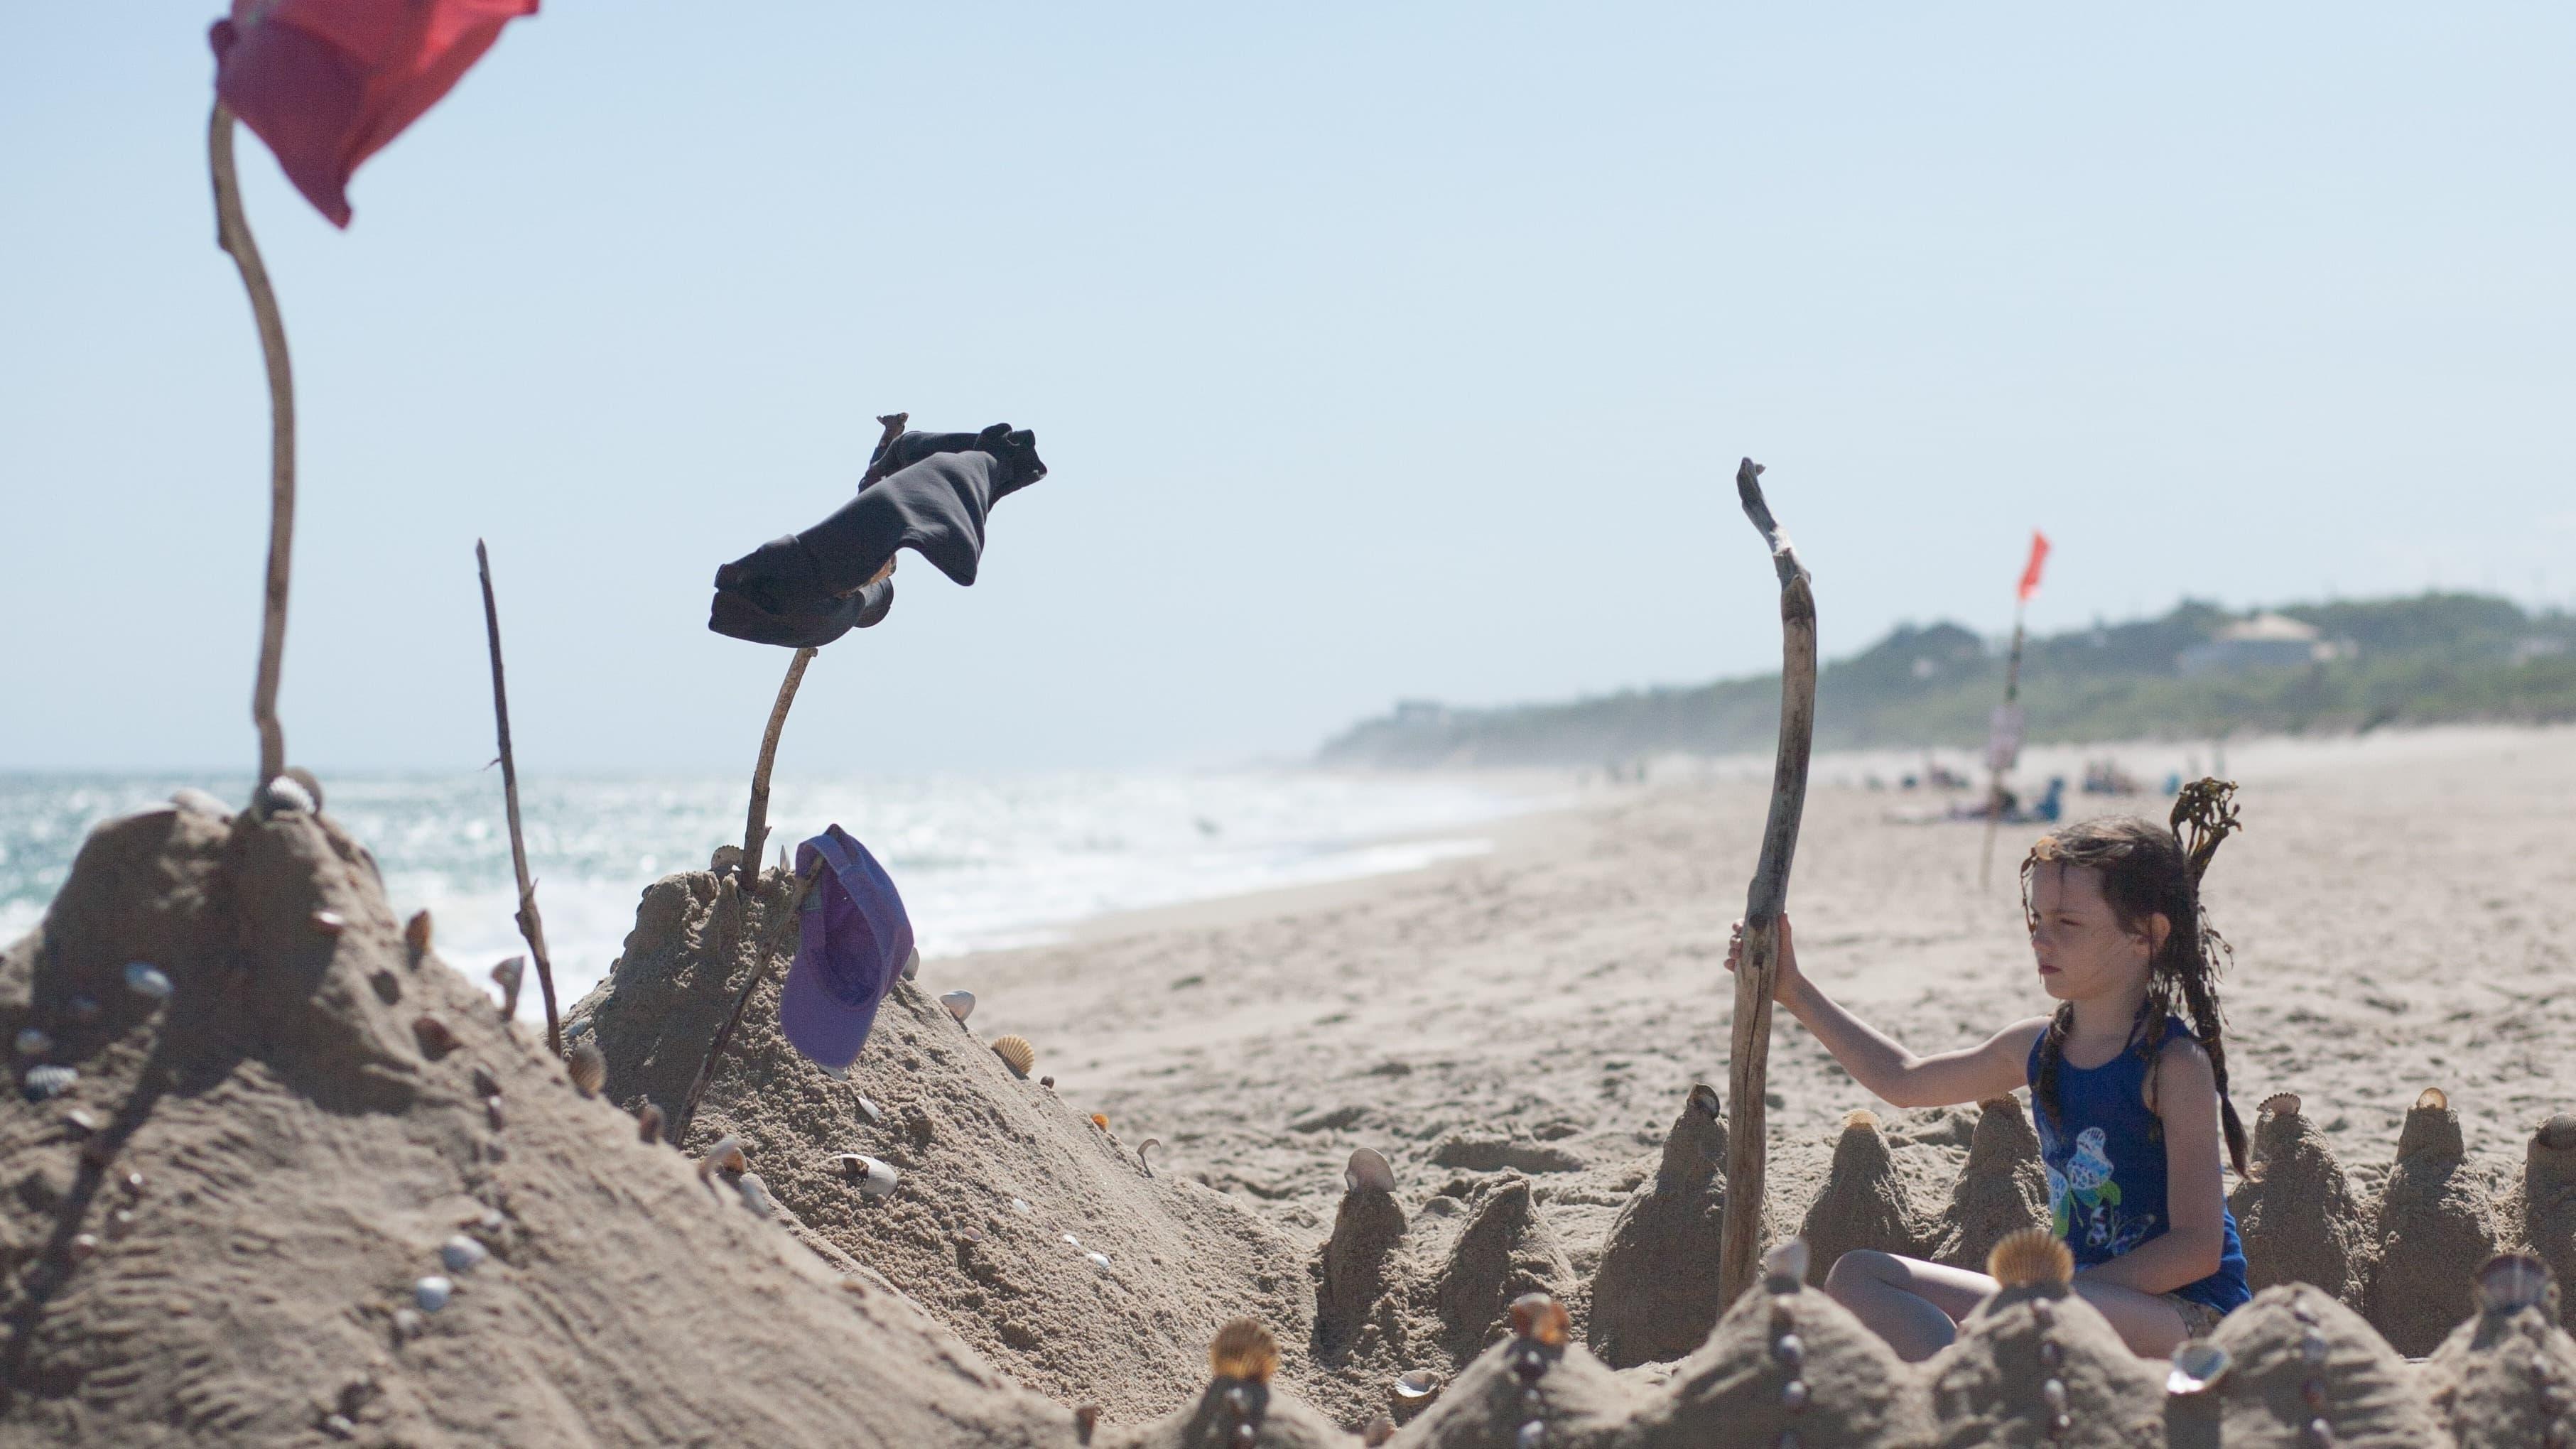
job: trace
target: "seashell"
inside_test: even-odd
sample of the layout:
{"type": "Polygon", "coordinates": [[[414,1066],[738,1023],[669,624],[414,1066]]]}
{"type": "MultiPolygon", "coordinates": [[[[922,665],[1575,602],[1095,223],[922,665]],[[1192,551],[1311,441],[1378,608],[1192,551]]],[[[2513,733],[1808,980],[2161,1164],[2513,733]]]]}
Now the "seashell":
{"type": "Polygon", "coordinates": [[[2475,1279],[2477,1297],[2482,1310],[2488,1312],[2509,1312],[2523,1308],[2543,1305],[2549,1296],[2552,1275],[2545,1263],[2535,1256],[2519,1253],[2504,1253],[2491,1258],[2478,1272],[2475,1279]]]}
{"type": "Polygon", "coordinates": [[[1552,1348],[1562,1348],[1567,1341],[1570,1331],[1570,1318],[1565,1307],[1546,1292],[1532,1292],[1521,1295],[1510,1304],[1508,1312],[1514,1336],[1552,1348]]]}
{"type": "Polygon", "coordinates": [[[595,1024],[591,1017],[585,1016],[574,1020],[565,1027],[564,1034],[567,1038],[589,1035],[595,1030],[595,1024]]]}
{"type": "Polygon", "coordinates": [[[30,1057],[40,1057],[50,1052],[56,1044],[51,1036],[40,1029],[30,1026],[20,1030],[13,1039],[13,1049],[17,1055],[30,1057]]]}
{"type": "Polygon", "coordinates": [[[1879,1124],[1875,1113],[1866,1108],[1855,1108],[1846,1113],[1842,1122],[1842,1130],[1847,1131],[1858,1129],[1876,1129],[1879,1124]]]}
{"type": "Polygon", "coordinates": [[[742,859],[742,847],[735,844],[724,844],[716,847],[711,854],[708,868],[709,872],[720,876],[739,871],[742,859]]]}
{"type": "Polygon", "coordinates": [[[120,1187],[129,1198],[140,1199],[147,1187],[147,1179],[141,1171],[130,1170],[121,1175],[118,1181],[120,1187]]]}
{"type": "Polygon", "coordinates": [[[747,1159],[738,1137],[728,1134],[715,1143],[699,1162],[698,1175],[702,1181],[708,1181],[718,1171],[742,1172],[748,1169],[747,1159]]]}
{"type": "Polygon", "coordinates": [[[900,974],[903,980],[911,981],[917,978],[921,960],[917,946],[909,954],[900,974]]]}
{"type": "Polygon", "coordinates": [[[1052,1090],[1056,1086],[1055,1079],[1050,1075],[1041,1078],[1040,1083],[1042,1087],[1052,1090]]]}
{"type": "Polygon", "coordinates": [[[1767,1285],[1773,1293],[1794,1293],[1806,1277],[1810,1264],[1810,1250],[1802,1237],[1792,1237],[1774,1245],[1764,1253],[1764,1271],[1767,1285]]]}
{"type": "Polygon", "coordinates": [[[1111,1265],[1110,1259],[1103,1253],[1096,1251],[1090,1251],[1085,1254],[1086,1258],[1101,1270],[1107,1270],[1111,1265]]]}
{"type": "Polygon", "coordinates": [[[1515,1439],[1516,1449],[1539,1449],[1545,1442],[1545,1426],[1544,1421],[1534,1419],[1524,1422],[1518,1429],[1515,1439]]]}
{"type": "Polygon", "coordinates": [[[1099,1421],[1102,1411],[1098,1405],[1085,1404],[1074,1411],[1075,1422],[1080,1442],[1087,1444],[1099,1421]]]}
{"type": "Polygon", "coordinates": [[[867,1198],[882,1198],[894,1192],[899,1183],[899,1175],[894,1167],[878,1159],[861,1154],[845,1153],[833,1159],[845,1172],[857,1174],[862,1195],[867,1198]]]}
{"type": "Polygon", "coordinates": [[[1793,1332],[1779,1336],[1771,1345],[1771,1352],[1776,1359],[1794,1373],[1802,1366],[1804,1346],[1801,1337],[1793,1332]]]}
{"type": "Polygon", "coordinates": [[[254,817],[264,819],[283,813],[311,814],[319,808],[311,792],[303,784],[287,775],[281,775],[266,782],[255,791],[252,806],[254,817]]]}
{"type": "Polygon", "coordinates": [[[1011,1207],[1016,1211],[1023,1214],[1028,1214],[1034,1212],[1031,1204],[1023,1198],[1013,1197],[1010,1201],[1011,1207]]]}
{"type": "Polygon", "coordinates": [[[604,1087],[607,1071],[604,1054],[594,1040],[585,1040],[575,1045],[567,1057],[567,1075],[574,1086],[585,1097],[596,1096],[604,1087]]]}
{"type": "Polygon", "coordinates": [[[23,1080],[23,1093],[30,1102],[41,1102],[70,1090],[77,1080],[78,1072],[72,1067],[56,1065],[40,1065],[28,1069],[23,1080]]]}
{"type": "Polygon", "coordinates": [[[488,1251],[482,1243],[468,1235],[456,1234],[445,1240],[440,1249],[440,1258],[444,1267],[451,1273],[461,1274],[472,1271],[488,1258],[488,1251]]]}
{"type": "Polygon", "coordinates": [[[317,776],[307,768],[300,766],[289,766],[282,773],[283,777],[302,787],[312,802],[311,809],[318,812],[324,807],[324,792],[317,776]]]}
{"type": "Polygon", "coordinates": [[[2278,1093],[2264,1099],[2258,1107],[2258,1117],[2283,1116],[2297,1115],[2301,1110],[2302,1100],[2297,1093],[2278,1093]]]}
{"type": "Polygon", "coordinates": [[[433,1275],[419,1278],[414,1285],[414,1302],[423,1313],[435,1313],[446,1307],[452,1297],[454,1285],[451,1280],[443,1276],[433,1275]]]}
{"type": "Polygon", "coordinates": [[[1095,1112],[1090,1115],[1090,1121],[1097,1128],[1105,1132],[1109,1130],[1109,1119],[1105,1113],[1095,1112]]]}
{"type": "Polygon", "coordinates": [[[129,989],[150,999],[159,1000],[167,999],[173,992],[173,985],[168,975],[152,964],[138,961],[128,964],[124,969],[124,978],[129,989]]]}
{"type": "Polygon", "coordinates": [[[736,1184],[745,1204],[756,1216],[767,1217],[774,1216],[777,1210],[775,1201],[766,1186],[765,1180],[758,1173],[744,1172],[736,1184]]]}
{"type": "Polygon", "coordinates": [[[977,1002],[973,992],[961,989],[942,993],[938,1000],[961,1025],[967,1020],[977,1002]]]}
{"type": "Polygon", "coordinates": [[[1781,1406],[1787,1413],[1801,1413],[1810,1401],[1809,1385],[1802,1379],[1791,1379],[1782,1387],[1781,1406]]]}
{"type": "Polygon", "coordinates": [[[1431,1396],[1439,1386],[1439,1376],[1434,1370],[1418,1369],[1399,1375],[1395,1382],[1394,1391],[1400,1397],[1407,1399],[1422,1399],[1431,1396]]]}
{"type": "Polygon", "coordinates": [[[394,1335],[398,1343],[418,1336],[425,1330],[425,1321],[417,1310],[406,1306],[396,1310],[392,1316],[394,1335]]]}
{"type": "Polygon", "coordinates": [[[1081,1244],[1080,1240],[1076,1235],[1069,1233],[1060,1234],[1062,1240],[1068,1244],[1079,1248],[1081,1244]]]}
{"type": "Polygon", "coordinates": [[[432,946],[433,926],[431,913],[424,909],[414,913],[406,923],[404,934],[406,946],[415,961],[429,952],[432,946]]]}
{"type": "Polygon", "coordinates": [[[1350,1155],[1345,1172],[1346,1192],[1355,1193],[1365,1190],[1392,1192],[1396,1183],[1389,1159],[1375,1149],[1361,1146],[1350,1155]]]}
{"type": "Polygon", "coordinates": [[[2065,1383],[2061,1378],[2051,1377],[2043,1381],[2041,1388],[2043,1402],[2052,1414],[2066,1413],[2068,1396],[2065,1383]]]}
{"type": "Polygon", "coordinates": [[[637,1111],[638,1137],[640,1142],[650,1145],[659,1141],[665,1125],[665,1114],[657,1104],[648,1101],[637,1111]]]}
{"type": "Polygon", "coordinates": [[[1137,1149],[1140,1165],[1144,1175],[1148,1177],[1153,1176],[1150,1160],[1150,1152],[1162,1145],[1159,1138],[1147,1138],[1137,1149]]]}
{"type": "Polygon", "coordinates": [[[221,799],[206,791],[195,787],[181,787],[170,796],[170,803],[181,812],[218,818],[228,817],[231,813],[221,799]]]}
{"type": "Polygon", "coordinates": [[[524,975],[526,960],[525,956],[513,956],[496,964],[490,971],[490,977],[500,987],[502,994],[501,1014],[505,1020],[514,1018],[524,975]]]}
{"type": "Polygon", "coordinates": [[[433,1061],[439,1060],[460,1046],[461,1041],[442,1019],[435,1015],[425,1013],[413,1020],[412,1027],[420,1052],[433,1061]]]}
{"type": "Polygon", "coordinates": [[[1706,1083],[1695,1083],[1690,1091],[1686,1103],[1686,1110],[1696,1109],[1713,1120],[1719,1119],[1722,1115],[1722,1104],[1720,1096],[1714,1087],[1706,1083]]]}
{"type": "Polygon", "coordinates": [[[2576,1113],[2559,1113],[2547,1119],[2535,1134],[2540,1145],[2555,1151],[2561,1151],[2576,1147],[2576,1113]]]}
{"type": "Polygon", "coordinates": [[[68,1006],[70,1014],[76,1023],[85,1024],[95,1021],[101,1013],[101,1004],[95,997],[87,994],[77,994],[69,998],[68,1006]]]}
{"type": "Polygon", "coordinates": [[[81,1262],[95,1255],[99,1248],[99,1238],[93,1234],[84,1232],[75,1235],[67,1245],[70,1258],[75,1263],[81,1262]]]}
{"type": "Polygon", "coordinates": [[[344,933],[347,923],[345,917],[338,912],[326,909],[318,909],[311,913],[308,920],[314,930],[323,936],[335,938],[344,933]]]}
{"type": "Polygon", "coordinates": [[[853,1094],[856,1108],[862,1118],[870,1125],[875,1125],[882,1121],[882,1111],[872,1100],[863,1094],[853,1094]]]}
{"type": "Polygon", "coordinates": [[[137,1221],[134,1213],[129,1209],[120,1208],[113,1211],[108,1218],[106,1235],[110,1241],[122,1240],[131,1234],[137,1221]]]}
{"type": "Polygon", "coordinates": [[[1036,1056],[1033,1046],[1021,1035],[1009,1034],[998,1038],[991,1043],[992,1050],[1010,1067],[1016,1076],[1025,1079],[1034,1064],[1036,1056]]]}
{"type": "Polygon", "coordinates": [[[499,1096],[489,1096],[484,1099],[488,1126],[494,1131],[502,1131],[506,1124],[506,1115],[502,1100],[499,1096]]]}
{"type": "Polygon", "coordinates": [[[1988,1273],[2006,1287],[2034,1285],[2064,1285],[2071,1282],[2074,1267],[2072,1255],[2066,1244],[2045,1228],[2030,1228],[2013,1233],[1998,1242],[1988,1257],[1988,1273]]]}
{"type": "Polygon", "coordinates": [[[1217,1379],[1266,1384],[1278,1366],[1281,1357],[1275,1338],[1263,1324],[1249,1317],[1238,1317],[1225,1323],[1215,1336],[1210,1350],[1213,1376],[1217,1379]]]}
{"type": "Polygon", "coordinates": [[[2329,1449],[2338,1442],[2333,1428],[2323,1417],[2311,1419],[2305,1427],[2305,1443],[2318,1449],[2329,1449]]]}
{"type": "Polygon", "coordinates": [[[1362,1443],[1370,1449],[1377,1449],[1393,1437],[1396,1427],[1392,1418],[1381,1412],[1371,1419],[1362,1432],[1362,1443]]]}
{"type": "Polygon", "coordinates": [[[104,1125],[104,1119],[85,1108],[76,1107],[64,1112],[63,1120],[71,1127],[84,1135],[97,1132],[104,1125]]]}
{"type": "Polygon", "coordinates": [[[2427,1087],[2419,1095],[2414,1104],[2414,1110],[2442,1110],[2448,1107],[2446,1094],[2437,1087],[2427,1087]]]}

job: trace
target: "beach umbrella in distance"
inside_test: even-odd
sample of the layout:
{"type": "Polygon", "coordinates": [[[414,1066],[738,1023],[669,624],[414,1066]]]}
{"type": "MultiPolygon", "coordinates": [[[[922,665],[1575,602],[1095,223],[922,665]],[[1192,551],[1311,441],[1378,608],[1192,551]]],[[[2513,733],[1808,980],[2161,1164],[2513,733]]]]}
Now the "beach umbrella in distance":
{"type": "Polygon", "coordinates": [[[209,38],[218,61],[207,143],[220,247],[235,260],[254,311],[270,391],[272,431],[271,518],[261,645],[251,710],[261,741],[260,791],[287,769],[282,727],[276,715],[290,578],[295,488],[295,423],[291,367],[280,309],[242,206],[233,152],[237,115],[269,144],[297,189],[337,226],[348,225],[346,185],[355,168],[433,105],[491,45],[503,23],[536,9],[536,0],[235,0],[230,16],[214,23],[209,38]]]}

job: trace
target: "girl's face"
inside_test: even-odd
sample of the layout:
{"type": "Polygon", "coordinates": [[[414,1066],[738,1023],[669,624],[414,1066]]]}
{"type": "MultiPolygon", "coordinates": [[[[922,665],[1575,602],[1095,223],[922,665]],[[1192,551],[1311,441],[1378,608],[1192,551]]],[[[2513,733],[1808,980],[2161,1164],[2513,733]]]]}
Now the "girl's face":
{"type": "Polygon", "coordinates": [[[2094,868],[2042,862],[2033,869],[2030,931],[2036,963],[2044,989],[2054,998],[2071,1001],[2111,996],[2140,988],[2146,980],[2150,961],[2171,927],[2162,912],[2148,916],[2140,933],[2124,929],[2103,892],[2101,873],[2094,868]]]}

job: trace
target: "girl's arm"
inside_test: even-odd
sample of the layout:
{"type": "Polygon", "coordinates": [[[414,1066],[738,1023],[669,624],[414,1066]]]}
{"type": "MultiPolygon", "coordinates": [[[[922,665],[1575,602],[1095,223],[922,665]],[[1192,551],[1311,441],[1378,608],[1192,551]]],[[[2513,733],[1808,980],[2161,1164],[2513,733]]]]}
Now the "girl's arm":
{"type": "MultiPolygon", "coordinates": [[[[1802,976],[1797,967],[1790,924],[1785,914],[1780,923],[1780,960],[1774,999],[1806,1027],[1860,1085],[1896,1107],[1929,1107],[1981,1101],[2006,1094],[2026,1083],[2029,1052],[2047,1026],[2047,1018],[2034,1018],[2011,1025],[1978,1046],[1920,1057],[1858,1018],[1802,976]]],[[[1725,963],[1731,973],[1741,952],[1740,921],[1725,963]]]]}
{"type": "Polygon", "coordinates": [[[2169,1293],[2217,1272],[2224,1248],[2222,1168],[2216,1085],[2209,1059],[2198,1044],[2185,1038],[2167,1041],[2155,1071],[2154,1102],[2161,1124],[2167,1159],[2167,1230],[2127,1253],[2081,1272],[2087,1280],[2116,1284],[2149,1293],[2169,1293]]]}

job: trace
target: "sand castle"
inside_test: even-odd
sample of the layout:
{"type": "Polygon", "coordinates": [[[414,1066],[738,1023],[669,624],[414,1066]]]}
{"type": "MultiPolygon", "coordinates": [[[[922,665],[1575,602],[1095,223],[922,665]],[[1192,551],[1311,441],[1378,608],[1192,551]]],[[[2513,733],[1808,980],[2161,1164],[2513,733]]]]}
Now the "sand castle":
{"type": "Polygon", "coordinates": [[[1639,1184],[1583,1281],[1518,1168],[1432,1170],[1435,1145],[1355,1157],[1327,1238],[1306,1238],[1155,1162],[1046,1083],[1043,1035],[1016,1064],[926,993],[900,984],[846,1081],[821,1074],[776,1037],[773,996],[757,996],[691,1121],[675,1116],[784,882],[745,895],[707,872],[657,882],[613,977],[572,1013],[597,1096],[438,958],[429,924],[396,922],[365,850],[293,798],[233,816],[201,798],[99,828],[39,931],[0,955],[0,1023],[17,1044],[17,1092],[0,1112],[12,1190],[0,1199],[2,1442],[815,1443],[1094,1445],[1461,1445],[2520,1444],[2576,1442],[2576,1344],[2559,1325],[2556,1278],[2576,1225],[2576,1120],[2541,1124],[2519,1181],[2490,1182],[2463,1157],[2457,1115],[2428,1092],[2379,1192],[2355,1185],[2292,1098],[2267,1102],[2238,1202],[2259,1297],[2169,1366],[2135,1360],[2066,1285],[2062,1251],[2034,1234],[2035,1141],[2014,1098],[1981,1107],[1945,1197],[1900,1163],[1879,1120],[1855,1112],[1811,1201],[1774,1204],[1775,1248],[1760,1289],[1723,1306],[1701,1265],[1723,1215],[1723,1127],[1706,1087],[1685,1094],[1653,1179],[1639,1184]],[[1934,1359],[1908,1366],[1814,1285],[1831,1253],[1867,1246],[1989,1264],[2009,1285],[1934,1359]]]}

